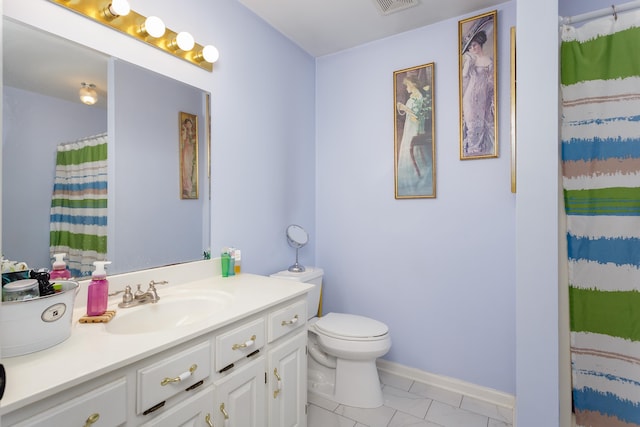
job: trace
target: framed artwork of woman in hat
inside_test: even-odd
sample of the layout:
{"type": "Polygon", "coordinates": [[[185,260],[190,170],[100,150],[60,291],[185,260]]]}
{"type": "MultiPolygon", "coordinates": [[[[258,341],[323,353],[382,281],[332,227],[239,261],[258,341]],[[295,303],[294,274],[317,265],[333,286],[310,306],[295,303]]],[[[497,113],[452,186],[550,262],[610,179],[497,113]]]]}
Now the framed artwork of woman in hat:
{"type": "Polygon", "coordinates": [[[498,157],[497,120],[497,76],[496,72],[497,34],[497,11],[493,11],[460,21],[458,30],[460,51],[459,60],[460,118],[460,160],[498,157]]]}

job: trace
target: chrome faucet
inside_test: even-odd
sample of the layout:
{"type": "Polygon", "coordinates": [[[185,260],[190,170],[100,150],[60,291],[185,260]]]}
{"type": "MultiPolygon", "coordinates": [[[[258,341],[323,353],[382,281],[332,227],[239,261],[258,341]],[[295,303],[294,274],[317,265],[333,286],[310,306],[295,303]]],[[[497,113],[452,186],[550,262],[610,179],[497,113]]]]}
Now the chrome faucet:
{"type": "MultiPolygon", "coordinates": [[[[152,280],[149,284],[148,290],[144,293],[141,289],[142,284],[137,284],[137,291],[132,294],[131,285],[126,285],[122,301],[117,305],[121,308],[125,308],[132,307],[149,303],[155,303],[159,301],[160,297],[157,292],[156,285],[169,283],[166,281],[156,281],[152,280]]],[[[123,292],[122,290],[110,295],[114,295],[123,292]]]]}

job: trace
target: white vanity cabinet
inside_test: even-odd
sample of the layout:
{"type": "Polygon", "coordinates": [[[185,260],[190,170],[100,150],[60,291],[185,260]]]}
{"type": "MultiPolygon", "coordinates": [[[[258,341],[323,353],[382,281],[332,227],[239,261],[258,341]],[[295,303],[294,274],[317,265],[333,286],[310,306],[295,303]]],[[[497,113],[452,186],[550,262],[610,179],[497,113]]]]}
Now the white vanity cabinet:
{"type": "Polygon", "coordinates": [[[228,427],[306,427],[306,345],[307,341],[306,314],[306,299],[300,299],[274,308],[261,316],[236,327],[216,337],[216,369],[223,369],[222,378],[215,382],[217,412],[214,418],[217,425],[228,427]],[[265,323],[267,328],[265,340],[265,323]]]}
{"type": "Polygon", "coordinates": [[[307,334],[306,293],[287,282],[240,274],[240,281],[231,282],[242,298],[257,294],[251,305],[242,302],[238,309],[212,323],[157,333],[133,335],[109,335],[102,325],[79,325],[68,341],[48,350],[42,359],[29,356],[3,360],[8,373],[7,388],[14,380],[24,385],[20,400],[13,397],[9,406],[0,406],[1,427],[83,427],[306,427],[306,352],[307,334]],[[93,351],[88,359],[91,340],[99,340],[102,351],[93,351]],[[29,394],[28,390],[40,390],[35,394],[29,394]],[[60,367],[51,371],[51,365],[60,367]]]}

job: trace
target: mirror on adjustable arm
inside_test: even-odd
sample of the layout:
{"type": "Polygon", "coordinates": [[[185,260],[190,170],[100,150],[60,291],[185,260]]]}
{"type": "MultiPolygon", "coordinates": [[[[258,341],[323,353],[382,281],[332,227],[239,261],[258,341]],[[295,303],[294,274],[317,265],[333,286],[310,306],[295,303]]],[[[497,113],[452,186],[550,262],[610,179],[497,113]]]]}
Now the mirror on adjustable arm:
{"type": "Polygon", "coordinates": [[[305,267],[299,263],[298,258],[298,253],[299,249],[305,246],[308,242],[309,238],[308,234],[304,228],[298,225],[293,224],[288,226],[286,232],[287,241],[290,246],[296,249],[296,254],[295,263],[287,269],[292,272],[300,273],[305,271],[305,267]]]}
{"type": "MultiPolygon", "coordinates": [[[[107,273],[114,274],[200,260],[210,246],[209,153],[210,95],[199,89],[4,17],[3,26],[3,52],[2,255],[10,260],[26,262],[30,268],[51,268],[50,226],[57,146],[107,132],[107,161],[106,256],[112,263],[107,273]],[[192,163],[187,169],[179,153],[181,149],[181,118],[185,113],[194,119],[196,144],[192,163]],[[80,103],[79,91],[82,82],[93,83],[98,99],[93,106],[80,103]],[[188,199],[182,196],[180,174],[191,169],[196,189],[188,199]],[[36,52],[49,51],[47,59],[36,52]],[[87,64],[95,64],[94,69],[81,68],[87,64]],[[29,80],[28,76],[37,71],[43,71],[29,80]],[[64,64],[74,66],[65,70],[64,64]]],[[[71,220],[88,219],[88,215],[79,215],[71,220]]]]}

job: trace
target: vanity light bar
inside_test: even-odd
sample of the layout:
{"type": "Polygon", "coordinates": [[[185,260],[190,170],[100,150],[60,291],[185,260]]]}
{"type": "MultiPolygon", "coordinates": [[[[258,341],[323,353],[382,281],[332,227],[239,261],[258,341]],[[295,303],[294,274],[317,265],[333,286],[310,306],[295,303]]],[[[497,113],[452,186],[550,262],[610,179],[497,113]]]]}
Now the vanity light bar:
{"type": "Polygon", "coordinates": [[[48,0],[51,2],[66,8],[106,26],[110,27],[166,52],[176,57],[191,63],[210,72],[213,70],[213,63],[205,60],[206,54],[203,54],[205,47],[195,42],[192,49],[185,51],[179,48],[176,42],[178,33],[166,27],[164,35],[154,38],[144,31],[144,24],[147,18],[132,10],[126,15],[115,16],[105,13],[105,9],[110,6],[110,0],[48,0]]]}

